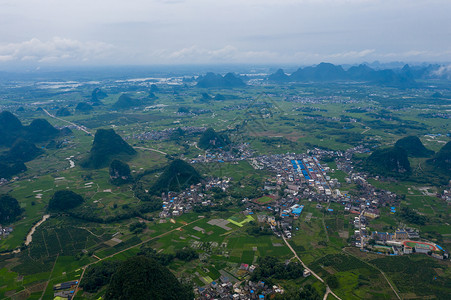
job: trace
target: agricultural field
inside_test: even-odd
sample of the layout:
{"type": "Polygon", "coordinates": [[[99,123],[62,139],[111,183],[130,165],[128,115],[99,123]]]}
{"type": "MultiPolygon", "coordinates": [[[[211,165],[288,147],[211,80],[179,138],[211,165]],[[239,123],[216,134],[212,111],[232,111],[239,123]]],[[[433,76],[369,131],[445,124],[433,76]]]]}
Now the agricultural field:
{"type": "MultiPolygon", "coordinates": [[[[274,84],[250,85],[233,89],[215,88],[205,89],[188,84],[174,85],[159,82],[155,97],[148,98],[151,82],[130,83],[105,80],[101,88],[108,94],[92,111],[81,112],[74,109],[80,101],[89,101],[94,85],[84,85],[65,92],[60,90],[28,91],[33,97],[25,101],[6,88],[1,108],[13,111],[25,125],[37,118],[43,118],[57,128],[70,125],[72,134],[56,138],[60,147],[48,147],[47,141],[35,144],[45,153],[26,163],[27,171],[0,185],[0,193],[15,197],[23,210],[19,219],[12,223],[13,233],[0,240],[0,299],[52,299],[54,284],[81,278],[84,268],[107,261],[124,261],[149,247],[161,255],[175,255],[182,250],[191,249],[199,256],[189,261],[173,258],[166,266],[179,278],[186,278],[194,288],[207,287],[225,275],[236,282],[249,280],[251,273],[241,269],[241,265],[258,265],[259,259],[270,256],[284,263],[297,260],[295,254],[326,283],[311,276],[288,280],[281,278],[272,280],[288,291],[296,291],[308,283],[324,295],[327,284],[341,299],[395,299],[398,292],[403,299],[428,298],[446,299],[451,290],[450,263],[419,255],[397,257],[365,253],[351,246],[355,229],[352,221],[356,215],[344,210],[344,203],[336,202],[319,203],[311,194],[299,192],[294,198],[303,208],[301,215],[292,221],[292,235],[287,241],[273,233],[268,223],[260,222],[258,216],[274,217],[275,222],[281,222],[280,213],[266,209],[287,196],[285,184],[271,192],[263,187],[275,185],[281,172],[257,167],[251,159],[244,158],[233,161],[214,159],[206,161],[207,155],[215,155],[198,146],[203,130],[212,126],[216,132],[227,134],[232,143],[252,150],[251,157],[300,153],[317,148],[333,151],[343,151],[361,145],[373,150],[380,146],[391,146],[402,136],[417,135],[427,148],[436,152],[449,140],[451,123],[445,120],[421,115],[439,113],[449,107],[449,103],[431,104],[432,89],[427,88],[409,89],[353,84],[274,84]],[[210,206],[195,205],[181,215],[161,216],[162,208],[145,210],[149,200],[142,200],[137,193],[138,185],[147,194],[168,164],[177,159],[188,162],[202,160],[191,165],[204,179],[227,180],[229,186],[212,191],[202,189],[200,195],[212,195],[210,206]],[[125,160],[135,181],[118,186],[112,184],[109,166],[93,169],[81,167],[91,151],[95,132],[100,129],[112,129],[138,152],[125,160]],[[83,197],[84,203],[74,209],[56,213],[48,208],[55,191],[72,190],[83,197]],[[113,106],[123,92],[141,101],[141,105],[118,110],[113,106]],[[32,227],[47,214],[52,216],[37,227],[28,246],[24,242],[32,227]],[[67,107],[72,115],[53,118],[60,107],[67,107]],[[79,130],[68,122],[84,126],[89,133],[79,130]],[[260,205],[261,211],[251,211],[251,203],[260,205]],[[138,223],[141,230],[131,230],[138,223]],[[214,100],[219,94],[224,100],[214,100]]],[[[407,226],[418,229],[422,237],[447,249],[451,249],[450,209],[448,203],[439,196],[450,186],[425,166],[428,158],[408,158],[414,173],[405,180],[369,176],[366,181],[378,190],[386,190],[399,196],[396,213],[391,213],[388,206],[380,206],[380,216],[367,224],[368,231],[394,231],[397,227],[407,226]],[[428,220],[423,224],[415,224],[398,213],[405,206],[428,220]]],[[[359,185],[349,180],[350,173],[339,169],[336,161],[330,159],[320,162],[331,169],[330,177],[336,179],[343,194],[358,197],[359,185]]],[[[103,288],[95,293],[79,292],[75,299],[98,299],[106,293],[103,288]]],[[[353,158],[357,171],[370,153],[358,153],[353,158]]],[[[450,94],[446,86],[437,84],[444,94],[450,94]]],[[[195,183],[187,188],[194,190],[195,183]]]]}

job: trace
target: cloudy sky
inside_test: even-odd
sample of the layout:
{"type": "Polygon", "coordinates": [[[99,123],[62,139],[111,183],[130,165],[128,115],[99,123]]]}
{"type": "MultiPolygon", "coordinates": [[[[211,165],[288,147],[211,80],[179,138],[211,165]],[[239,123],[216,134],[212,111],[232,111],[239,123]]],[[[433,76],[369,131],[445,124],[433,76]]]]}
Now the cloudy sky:
{"type": "Polygon", "coordinates": [[[182,0],[0,0],[0,65],[94,65],[232,63],[314,64],[323,61],[338,63],[356,63],[366,61],[451,62],[451,1],[445,0],[182,0]]]}

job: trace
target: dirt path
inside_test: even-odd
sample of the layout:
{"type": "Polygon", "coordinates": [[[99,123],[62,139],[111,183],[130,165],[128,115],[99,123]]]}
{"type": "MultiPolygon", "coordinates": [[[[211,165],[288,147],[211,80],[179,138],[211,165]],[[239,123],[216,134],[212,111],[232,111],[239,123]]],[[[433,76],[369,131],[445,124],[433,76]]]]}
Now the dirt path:
{"type": "Polygon", "coordinates": [[[343,300],[337,296],[330,288],[320,276],[316,274],[313,270],[309,269],[305,264],[299,257],[295,251],[288,242],[285,238],[286,237],[282,236],[283,239],[286,244],[292,252],[294,255],[306,270],[310,271],[310,273],[320,281],[326,285],[326,292],[323,299],[327,299],[328,294],[331,294],[336,298],[340,300],[343,300]]]}
{"type": "Polygon", "coordinates": [[[148,239],[137,244],[122,250],[110,255],[103,258],[94,257],[99,259],[99,260],[86,265],[83,267],[83,271],[78,281],[78,283],[75,289],[74,296],[74,298],[79,290],[79,286],[83,278],[85,272],[87,268],[91,265],[96,264],[102,261],[115,256],[119,254],[134,248],[142,245],[143,244],[147,243],[152,240],[162,237],[189,225],[204,219],[204,217],[201,217],[191,222],[178,227],[159,235],[148,239]]]}
{"type": "Polygon", "coordinates": [[[58,253],[54,263],[48,279],[49,280],[47,280],[42,293],[41,297],[38,299],[43,299],[45,292],[50,281],[55,267],[59,256],[59,253],[58,253]]]}
{"type": "Polygon", "coordinates": [[[378,270],[383,276],[395,294],[398,299],[401,300],[401,298],[391,283],[388,279],[384,272],[376,266],[373,265],[364,260],[360,259],[358,256],[354,255],[346,250],[346,248],[343,248],[342,251],[352,256],[362,262],[363,262],[368,265],[378,270]]]}

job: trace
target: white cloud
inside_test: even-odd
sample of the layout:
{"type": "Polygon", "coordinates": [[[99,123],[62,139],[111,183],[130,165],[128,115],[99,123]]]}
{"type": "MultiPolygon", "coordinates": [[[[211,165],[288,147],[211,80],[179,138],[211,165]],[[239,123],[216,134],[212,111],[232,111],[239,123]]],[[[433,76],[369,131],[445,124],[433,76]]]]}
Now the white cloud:
{"type": "Polygon", "coordinates": [[[444,77],[448,79],[451,79],[451,65],[444,65],[446,66],[441,66],[439,69],[432,72],[431,73],[432,76],[435,77],[444,77]]]}
{"type": "Polygon", "coordinates": [[[46,41],[42,41],[36,38],[33,38],[27,41],[16,43],[11,43],[4,45],[0,45],[0,62],[5,62],[24,61],[42,63],[70,62],[71,63],[102,59],[108,56],[114,48],[112,45],[101,42],[83,42],[66,38],[54,37],[53,39],[46,41]]]}
{"type": "Polygon", "coordinates": [[[231,45],[227,45],[221,48],[211,49],[200,47],[196,45],[173,51],[163,50],[154,51],[152,57],[158,57],[160,62],[172,64],[175,63],[251,63],[264,63],[278,61],[283,61],[282,57],[285,57],[277,52],[265,51],[243,50],[231,45]]]}

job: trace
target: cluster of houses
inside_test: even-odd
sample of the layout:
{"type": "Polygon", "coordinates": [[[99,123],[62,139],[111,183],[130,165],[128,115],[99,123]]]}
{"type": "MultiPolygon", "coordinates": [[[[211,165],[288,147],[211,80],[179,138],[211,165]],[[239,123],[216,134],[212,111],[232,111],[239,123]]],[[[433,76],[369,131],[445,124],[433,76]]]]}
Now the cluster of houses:
{"type": "Polygon", "coordinates": [[[213,188],[218,188],[223,191],[227,190],[229,186],[230,178],[225,177],[223,178],[210,178],[204,184],[200,183],[193,185],[186,189],[180,192],[170,192],[162,194],[163,205],[162,210],[159,215],[162,219],[170,217],[177,217],[186,212],[191,212],[196,205],[203,206],[212,206],[213,196],[209,191],[213,188]]]}
{"type": "Polygon", "coordinates": [[[401,255],[415,253],[420,253],[427,254],[438,259],[445,259],[449,257],[449,253],[437,244],[426,241],[420,241],[420,236],[418,230],[411,228],[405,228],[401,229],[397,229],[394,233],[388,232],[382,232],[374,231],[371,235],[371,237],[374,242],[367,245],[366,249],[380,253],[384,253],[392,255],[401,255]]]}
{"type": "Polygon", "coordinates": [[[70,281],[57,284],[53,286],[54,294],[54,300],[61,300],[72,299],[74,296],[74,291],[78,284],[78,280],[73,280],[75,281],[70,281]]]}
{"type": "MultiPolygon", "coordinates": [[[[125,136],[124,139],[127,140],[133,139],[134,140],[157,140],[155,141],[163,140],[167,140],[171,138],[178,129],[178,128],[167,128],[169,129],[157,130],[153,130],[140,133],[134,133],[130,135],[125,136]]],[[[184,131],[186,135],[187,134],[196,134],[204,132],[207,129],[204,127],[200,127],[188,126],[186,127],[180,127],[180,129],[184,131]]]]}
{"type": "Polygon", "coordinates": [[[196,158],[191,160],[191,163],[200,163],[221,162],[219,163],[229,162],[236,163],[240,161],[247,160],[254,156],[254,151],[250,148],[249,143],[242,143],[233,145],[233,150],[227,151],[217,151],[221,149],[208,150],[202,155],[200,155],[196,158]]]}
{"type": "Polygon", "coordinates": [[[230,282],[229,278],[225,276],[221,276],[218,281],[214,281],[205,287],[200,287],[196,289],[198,296],[197,298],[204,300],[217,299],[249,300],[252,299],[270,299],[271,295],[278,294],[283,294],[284,290],[279,286],[275,285],[271,286],[262,281],[254,282],[247,280],[233,284],[230,282]]]}
{"type": "Polygon", "coordinates": [[[11,227],[3,227],[1,224],[0,226],[0,240],[7,237],[13,232],[13,228],[11,227]]]}

